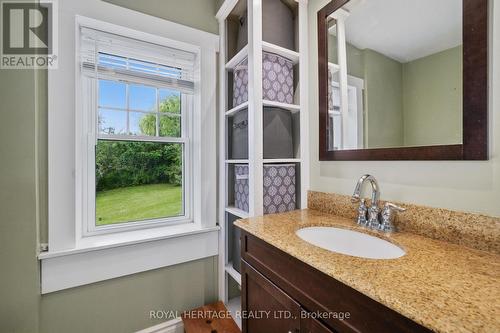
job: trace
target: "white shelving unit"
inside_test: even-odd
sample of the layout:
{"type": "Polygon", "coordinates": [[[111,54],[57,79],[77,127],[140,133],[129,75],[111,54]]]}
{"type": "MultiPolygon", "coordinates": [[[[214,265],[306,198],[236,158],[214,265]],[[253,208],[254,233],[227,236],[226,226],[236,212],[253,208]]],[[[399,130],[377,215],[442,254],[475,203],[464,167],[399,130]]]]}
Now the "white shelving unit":
{"type": "Polygon", "coordinates": [[[219,282],[219,296],[233,312],[241,307],[239,295],[230,295],[229,285],[235,283],[241,286],[241,276],[233,264],[230,250],[233,246],[232,231],[233,220],[263,215],[263,168],[265,164],[293,163],[297,165],[297,183],[301,185],[297,190],[297,208],[307,208],[307,190],[309,186],[308,143],[308,63],[307,0],[284,1],[293,6],[296,28],[290,33],[295,35],[295,51],[262,40],[262,3],[268,0],[226,0],[217,14],[221,41],[219,65],[220,72],[219,95],[220,106],[219,115],[220,142],[219,151],[219,223],[221,227],[219,265],[220,269],[219,282]],[[264,107],[277,107],[290,111],[299,123],[295,157],[282,159],[263,159],[263,113],[264,107]],[[295,75],[298,79],[296,83],[295,104],[286,104],[273,101],[263,100],[262,87],[262,51],[280,55],[293,62],[295,75]],[[229,155],[228,128],[229,119],[244,109],[248,109],[248,159],[231,159],[229,155]],[[249,212],[237,209],[232,201],[234,164],[247,164],[249,168],[249,212]],[[232,107],[231,77],[234,70],[246,57],[248,61],[248,102],[232,107]],[[248,44],[236,52],[234,27],[238,17],[242,16],[246,10],[248,14],[248,44]]]}

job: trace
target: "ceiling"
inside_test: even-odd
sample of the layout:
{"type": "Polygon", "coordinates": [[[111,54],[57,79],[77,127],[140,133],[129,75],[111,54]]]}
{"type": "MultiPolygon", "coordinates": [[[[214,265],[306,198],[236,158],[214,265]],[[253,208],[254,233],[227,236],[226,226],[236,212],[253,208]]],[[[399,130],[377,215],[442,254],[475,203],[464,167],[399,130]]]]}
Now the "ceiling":
{"type": "Polygon", "coordinates": [[[403,63],[442,51],[462,44],[462,0],[352,0],[343,8],[351,13],[346,21],[346,38],[349,43],[361,49],[369,48],[403,63]]]}

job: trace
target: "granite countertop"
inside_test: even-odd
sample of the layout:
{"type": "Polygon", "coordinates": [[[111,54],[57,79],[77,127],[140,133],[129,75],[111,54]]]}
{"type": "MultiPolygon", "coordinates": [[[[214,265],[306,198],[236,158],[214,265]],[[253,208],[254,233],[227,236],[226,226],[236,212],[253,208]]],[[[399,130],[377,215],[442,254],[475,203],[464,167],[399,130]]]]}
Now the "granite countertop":
{"type": "Polygon", "coordinates": [[[353,220],[313,210],[298,210],[291,212],[252,218],[237,221],[235,225],[281,250],[420,324],[437,332],[500,332],[500,256],[494,253],[477,250],[405,232],[396,232],[387,236],[357,226],[353,220]],[[360,231],[381,237],[401,247],[406,251],[406,255],[400,258],[387,260],[366,259],[331,252],[308,243],[296,236],[295,231],[307,226],[335,226],[360,231]]]}

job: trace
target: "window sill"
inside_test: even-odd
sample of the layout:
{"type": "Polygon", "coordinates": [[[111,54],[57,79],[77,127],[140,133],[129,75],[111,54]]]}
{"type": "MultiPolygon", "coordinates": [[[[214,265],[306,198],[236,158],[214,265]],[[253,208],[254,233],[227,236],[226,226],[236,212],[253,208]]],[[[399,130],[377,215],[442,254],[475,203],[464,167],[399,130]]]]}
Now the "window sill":
{"type": "Polygon", "coordinates": [[[87,237],[80,240],[75,248],[58,251],[41,253],[38,257],[41,261],[41,269],[42,277],[41,290],[43,294],[109,279],[150,270],[217,255],[218,251],[218,233],[219,227],[207,227],[203,228],[193,223],[185,223],[178,225],[123,232],[119,233],[87,237]]]}
{"type": "Polygon", "coordinates": [[[200,227],[193,223],[183,223],[176,225],[128,231],[102,235],[85,237],[78,241],[75,248],[64,250],[43,252],[38,255],[38,259],[42,260],[52,258],[70,255],[92,251],[102,250],[112,248],[165,239],[214,231],[221,229],[217,226],[213,227],[200,227]]]}

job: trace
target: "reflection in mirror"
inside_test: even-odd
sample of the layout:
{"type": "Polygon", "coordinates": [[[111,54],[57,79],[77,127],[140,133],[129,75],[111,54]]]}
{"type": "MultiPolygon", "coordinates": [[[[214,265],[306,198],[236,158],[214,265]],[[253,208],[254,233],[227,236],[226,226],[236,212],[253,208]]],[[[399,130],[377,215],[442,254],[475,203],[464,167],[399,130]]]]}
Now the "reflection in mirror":
{"type": "Polygon", "coordinates": [[[343,7],[328,16],[328,115],[327,132],[328,150],[340,150],[462,144],[462,0],[351,0],[343,7]]]}

